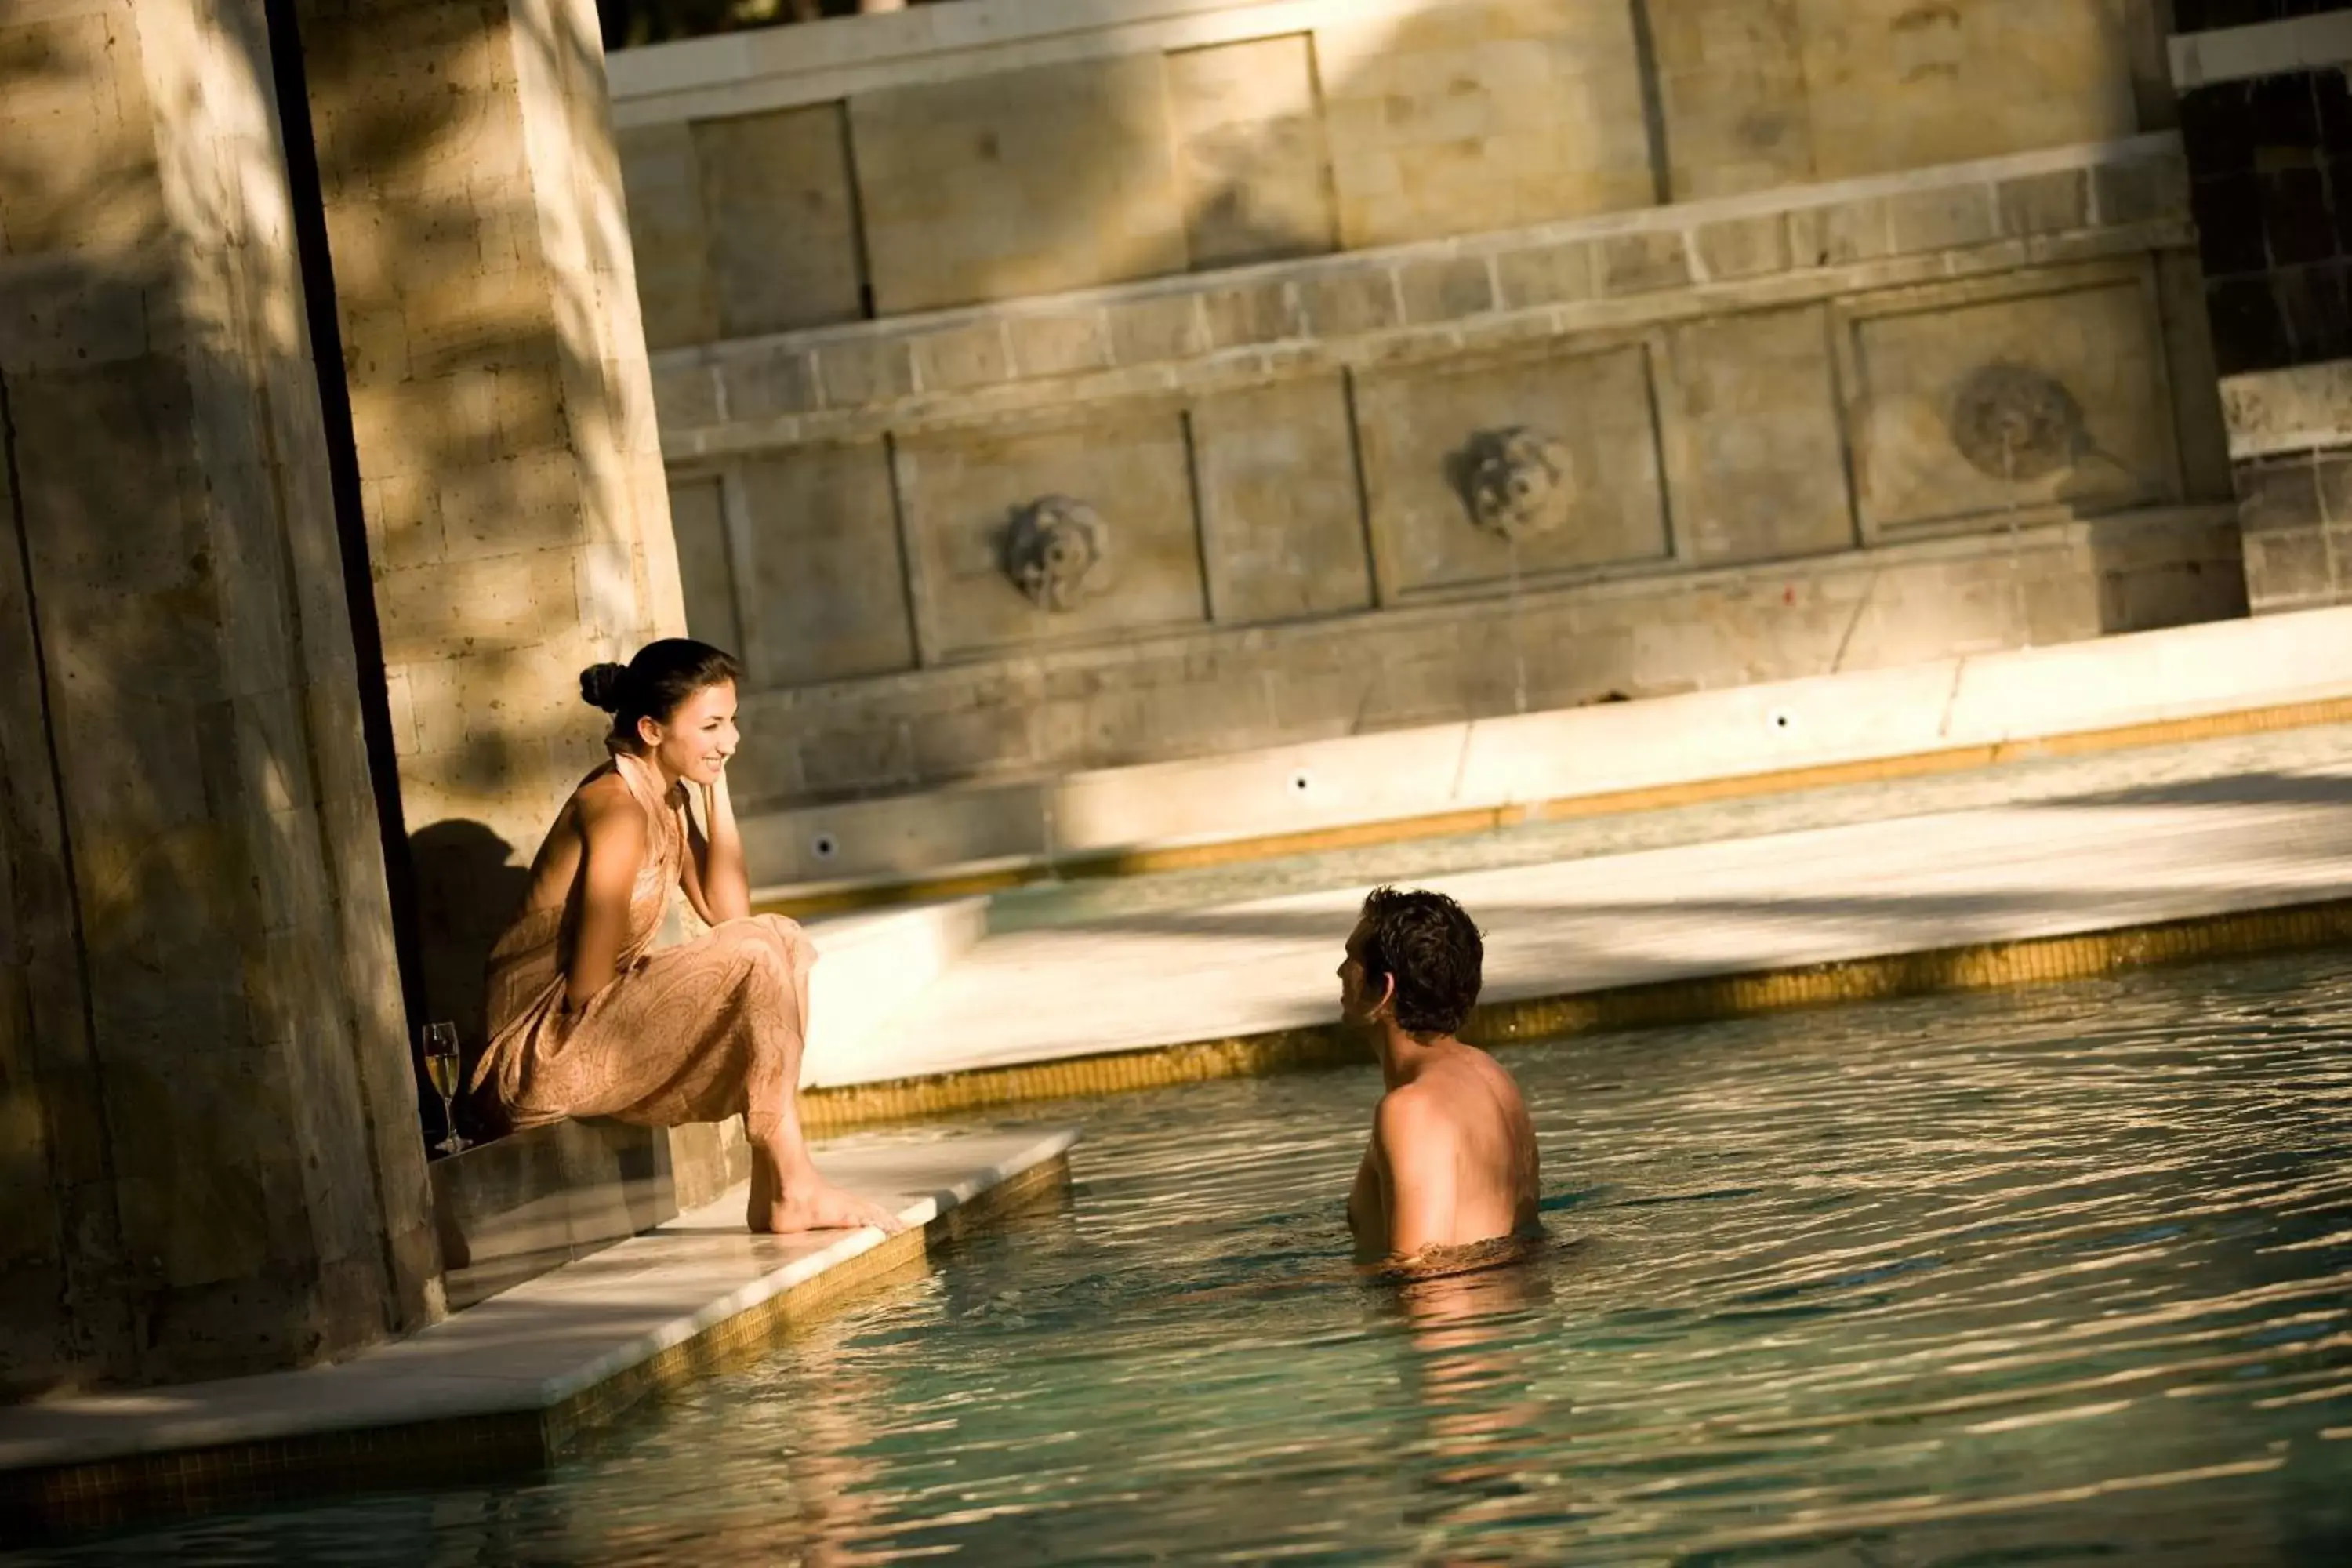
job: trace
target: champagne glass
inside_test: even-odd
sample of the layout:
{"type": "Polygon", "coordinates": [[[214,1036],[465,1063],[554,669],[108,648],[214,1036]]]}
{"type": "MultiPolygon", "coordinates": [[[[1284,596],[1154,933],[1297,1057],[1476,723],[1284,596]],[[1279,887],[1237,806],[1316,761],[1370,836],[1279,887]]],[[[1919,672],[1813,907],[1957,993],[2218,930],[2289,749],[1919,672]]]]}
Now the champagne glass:
{"type": "Polygon", "coordinates": [[[456,1154],[470,1145],[457,1131],[454,1119],[454,1099],[460,1084],[461,1062],[457,1027],[451,1022],[433,1022],[423,1028],[423,1052],[428,1078],[442,1100],[446,1136],[433,1147],[446,1154],[456,1154]]]}

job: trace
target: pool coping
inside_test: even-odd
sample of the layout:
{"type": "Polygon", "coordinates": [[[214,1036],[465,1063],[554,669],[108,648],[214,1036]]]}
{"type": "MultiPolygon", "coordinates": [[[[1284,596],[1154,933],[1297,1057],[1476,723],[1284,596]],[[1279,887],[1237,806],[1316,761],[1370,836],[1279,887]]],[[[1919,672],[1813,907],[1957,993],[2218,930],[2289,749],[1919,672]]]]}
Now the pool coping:
{"type": "MultiPolygon", "coordinates": [[[[2136,969],[2352,945],[2352,899],[2334,898],[2044,935],[1889,952],[1805,964],[1702,973],[1634,984],[1511,996],[1479,1005],[1461,1036],[1495,1050],[1570,1035],[1717,1021],[1785,1010],[2082,980],[2136,969]]],[[[1066,1099],[1081,1099],[1198,1082],[1368,1064],[1374,1059],[1368,1037],[1337,1020],[1129,1049],[805,1090],[802,1111],[809,1126],[833,1131],[1066,1099]]]]}
{"type": "Polygon", "coordinates": [[[0,1407],[0,1549],[96,1529],[335,1490],[474,1481],[542,1467],[582,1436],[645,1399],[761,1352],[887,1276],[922,1269],[934,1251],[990,1220],[1063,1190],[1076,1130],[950,1142],[990,1143],[998,1157],[904,1204],[897,1212],[908,1228],[893,1237],[870,1227],[824,1240],[749,1237],[741,1230],[742,1189],[644,1235],[526,1283],[413,1336],[329,1367],[0,1407]],[[546,1375],[484,1372],[484,1347],[464,1342],[484,1309],[504,1303],[504,1316],[578,1312],[599,1278],[626,1288],[635,1270],[706,1236],[725,1237],[730,1254],[705,1269],[775,1263],[683,1312],[674,1301],[637,1301],[636,1319],[595,1350],[546,1375]]]}

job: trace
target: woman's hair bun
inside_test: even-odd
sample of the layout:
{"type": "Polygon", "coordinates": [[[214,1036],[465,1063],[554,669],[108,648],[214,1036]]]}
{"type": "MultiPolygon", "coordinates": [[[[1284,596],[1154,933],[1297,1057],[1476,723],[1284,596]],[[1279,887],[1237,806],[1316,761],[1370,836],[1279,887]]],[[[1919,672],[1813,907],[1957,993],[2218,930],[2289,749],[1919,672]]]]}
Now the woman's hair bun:
{"type": "Polygon", "coordinates": [[[623,705],[625,688],[628,673],[627,667],[617,663],[605,662],[590,666],[582,671],[579,679],[582,698],[589,704],[607,713],[617,713],[623,705]]]}

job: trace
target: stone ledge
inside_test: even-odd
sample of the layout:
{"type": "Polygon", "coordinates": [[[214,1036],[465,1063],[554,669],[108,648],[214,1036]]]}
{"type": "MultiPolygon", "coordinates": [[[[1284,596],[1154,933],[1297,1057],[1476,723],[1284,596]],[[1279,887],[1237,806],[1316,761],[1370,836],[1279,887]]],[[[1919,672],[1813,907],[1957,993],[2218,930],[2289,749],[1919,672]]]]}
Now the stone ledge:
{"type": "Polygon", "coordinates": [[[64,1399],[0,1410],[0,1545],[157,1514],[196,1512],[321,1489],[464,1479],[543,1464],[584,1429],[607,1421],[643,1397],[767,1348],[845,1293],[898,1268],[913,1268],[971,1225],[1060,1186],[1076,1131],[835,1144],[819,1157],[835,1181],[896,1204],[909,1230],[893,1238],[874,1230],[803,1238],[751,1237],[743,1231],[741,1189],[669,1225],[501,1295],[410,1338],[334,1366],[220,1382],[64,1399]]]}
{"type": "Polygon", "coordinates": [[[850,438],[1083,400],[1201,390],[1332,366],[1383,363],[2028,268],[2188,247],[2194,242],[2178,136],[2165,133],[1918,172],[1613,215],[1523,230],[1178,277],[1035,300],[667,351],[654,359],[665,456],[673,462],[814,440],[850,438]]]}
{"type": "Polygon", "coordinates": [[[779,885],[765,896],[790,909],[844,907],[917,883],[923,897],[945,897],[955,877],[1001,888],[1023,882],[1046,863],[1129,873],[1482,828],[1560,815],[1585,799],[1628,810],[1674,801],[1667,793],[1748,777],[1754,793],[1820,784],[1822,767],[1870,768],[1926,757],[1996,760],[1998,748],[2106,733],[2120,746],[2234,732],[2230,724],[2342,721],[2333,704],[2352,692],[2352,611],[2320,610],[1625,702],[1301,742],[1254,751],[762,813],[745,821],[746,849],[779,885]],[[818,830],[836,834],[844,848],[830,868],[814,865],[797,847],[818,830]]]}

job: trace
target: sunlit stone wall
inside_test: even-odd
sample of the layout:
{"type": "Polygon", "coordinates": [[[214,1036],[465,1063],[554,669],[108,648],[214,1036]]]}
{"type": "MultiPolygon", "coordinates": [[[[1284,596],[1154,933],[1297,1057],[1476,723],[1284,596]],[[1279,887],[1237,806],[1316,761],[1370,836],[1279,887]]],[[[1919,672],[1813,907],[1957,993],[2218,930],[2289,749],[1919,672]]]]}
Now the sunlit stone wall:
{"type": "MultiPolygon", "coordinates": [[[[689,622],[745,651],[754,687],[738,797],[765,810],[937,790],[2177,625],[2245,613],[2229,472],[2161,35],[2153,6],[2097,0],[1126,0],[1118,5],[962,4],[625,53],[612,66],[689,622]]],[[[905,872],[889,847],[765,837],[761,876],[783,883],[905,872]]]]}
{"type": "Polygon", "coordinates": [[[301,0],[299,10],[399,766],[401,804],[415,862],[428,1007],[479,1038],[484,956],[519,900],[524,867],[568,790],[602,758],[600,717],[580,702],[577,671],[684,625],[617,163],[607,120],[602,53],[593,0],[301,0]]]}
{"type": "Polygon", "coordinates": [[[260,0],[0,0],[0,1398],[96,1383],[191,1378],[310,1363],[423,1321],[439,1310],[438,1267],[405,1052],[381,844],[362,739],[358,682],[260,0]]]}

